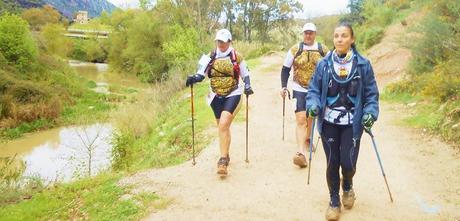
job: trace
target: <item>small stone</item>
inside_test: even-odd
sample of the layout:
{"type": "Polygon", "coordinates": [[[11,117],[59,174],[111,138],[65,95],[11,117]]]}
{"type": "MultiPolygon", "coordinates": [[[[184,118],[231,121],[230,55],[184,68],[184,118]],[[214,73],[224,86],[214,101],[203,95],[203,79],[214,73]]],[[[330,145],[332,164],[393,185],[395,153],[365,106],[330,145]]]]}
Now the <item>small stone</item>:
{"type": "Polygon", "coordinates": [[[407,104],[407,106],[412,107],[416,106],[417,104],[418,103],[415,102],[407,104]]]}

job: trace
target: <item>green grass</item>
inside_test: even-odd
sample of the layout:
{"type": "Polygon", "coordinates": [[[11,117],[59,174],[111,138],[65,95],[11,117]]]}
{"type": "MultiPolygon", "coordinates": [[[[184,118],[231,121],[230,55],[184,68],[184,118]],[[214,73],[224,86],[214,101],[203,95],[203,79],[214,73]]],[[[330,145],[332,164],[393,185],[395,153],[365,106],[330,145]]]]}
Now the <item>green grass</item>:
{"type": "Polygon", "coordinates": [[[80,98],[77,98],[75,104],[66,106],[62,111],[60,120],[63,125],[77,124],[86,121],[83,123],[92,123],[98,121],[107,119],[107,112],[116,107],[116,104],[110,103],[114,98],[108,95],[100,94],[95,92],[89,91],[80,98]]]}
{"type": "Polygon", "coordinates": [[[380,99],[383,101],[385,101],[395,103],[400,103],[407,104],[420,101],[422,98],[419,96],[413,95],[409,93],[396,93],[388,92],[387,90],[383,90],[385,91],[380,95],[380,99]]]}
{"type": "Polygon", "coordinates": [[[249,69],[250,70],[251,70],[258,66],[262,63],[262,59],[260,58],[252,58],[254,59],[250,59],[246,60],[246,63],[249,69]]]}
{"type": "Polygon", "coordinates": [[[440,105],[436,103],[425,102],[422,98],[418,96],[414,96],[408,93],[392,93],[384,92],[381,96],[381,100],[386,102],[403,104],[404,111],[405,115],[403,117],[400,121],[403,125],[418,128],[432,129],[436,129],[436,127],[439,123],[442,116],[437,110],[436,106],[440,105]]]}
{"type": "Polygon", "coordinates": [[[398,106],[398,113],[402,113],[402,116],[397,118],[399,123],[402,125],[419,129],[425,129],[430,133],[438,135],[446,141],[450,142],[455,146],[460,146],[460,129],[459,124],[460,114],[460,101],[456,101],[448,102],[443,104],[433,99],[427,98],[423,98],[419,96],[413,96],[408,93],[392,93],[384,92],[381,97],[382,101],[391,103],[402,104],[402,106],[398,106]]]}
{"type": "Polygon", "coordinates": [[[0,207],[0,220],[74,220],[78,219],[91,220],[137,220],[142,217],[159,197],[152,193],[141,193],[131,197],[121,198],[127,194],[131,194],[128,187],[122,187],[116,184],[123,175],[111,173],[109,174],[102,174],[92,178],[85,179],[69,184],[60,184],[47,190],[35,195],[29,200],[25,200],[18,203],[0,207]]]}
{"type": "Polygon", "coordinates": [[[32,132],[37,131],[43,129],[52,128],[56,126],[56,122],[54,120],[46,119],[40,119],[30,122],[25,122],[21,123],[18,127],[5,129],[0,130],[0,140],[10,140],[19,138],[23,136],[23,134],[32,132]]]}

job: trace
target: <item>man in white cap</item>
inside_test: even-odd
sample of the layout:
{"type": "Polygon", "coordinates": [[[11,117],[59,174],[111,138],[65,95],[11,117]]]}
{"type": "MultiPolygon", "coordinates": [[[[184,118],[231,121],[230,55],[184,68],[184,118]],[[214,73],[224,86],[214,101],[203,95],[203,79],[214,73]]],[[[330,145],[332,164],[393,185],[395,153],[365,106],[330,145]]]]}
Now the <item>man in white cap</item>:
{"type": "Polygon", "coordinates": [[[216,42],[216,48],[207,55],[203,55],[199,62],[200,67],[196,74],[187,77],[186,86],[202,81],[206,74],[210,79],[211,91],[208,97],[208,101],[214,113],[217,124],[220,144],[220,150],[221,156],[217,164],[217,173],[222,176],[226,176],[230,159],[229,155],[229,151],[231,139],[230,126],[234,118],[238,111],[239,104],[241,100],[241,96],[243,92],[248,96],[254,93],[251,87],[248,69],[244,61],[242,56],[231,47],[232,37],[231,33],[226,29],[221,29],[216,34],[215,40],[216,42]],[[244,82],[244,86],[239,83],[240,78],[244,82]]]}
{"type": "Polygon", "coordinates": [[[315,24],[311,23],[306,23],[303,27],[303,41],[289,49],[284,62],[281,73],[281,89],[280,93],[283,98],[288,94],[287,84],[290,74],[291,67],[293,67],[293,78],[290,86],[293,91],[293,98],[296,103],[296,108],[295,112],[296,118],[296,136],[298,151],[293,158],[293,163],[301,168],[304,168],[308,166],[306,158],[306,150],[309,146],[311,141],[310,136],[312,122],[312,118],[307,118],[306,109],[306,98],[308,91],[307,89],[311,78],[315,70],[317,64],[328,52],[327,47],[315,41],[316,33],[317,30],[315,24]]]}

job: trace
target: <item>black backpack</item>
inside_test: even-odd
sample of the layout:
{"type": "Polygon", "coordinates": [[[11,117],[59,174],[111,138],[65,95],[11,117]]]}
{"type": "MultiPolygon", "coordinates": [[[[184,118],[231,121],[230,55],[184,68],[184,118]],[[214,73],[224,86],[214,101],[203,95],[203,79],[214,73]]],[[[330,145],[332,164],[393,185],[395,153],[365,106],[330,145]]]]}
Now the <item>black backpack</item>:
{"type": "MultiPolygon", "coordinates": [[[[301,54],[303,51],[303,47],[304,43],[302,42],[299,43],[299,48],[294,58],[294,59],[301,55],[301,54]]],[[[318,42],[318,50],[308,50],[311,51],[318,51],[323,58],[325,56],[325,54],[322,47],[321,43],[318,42]]]]}

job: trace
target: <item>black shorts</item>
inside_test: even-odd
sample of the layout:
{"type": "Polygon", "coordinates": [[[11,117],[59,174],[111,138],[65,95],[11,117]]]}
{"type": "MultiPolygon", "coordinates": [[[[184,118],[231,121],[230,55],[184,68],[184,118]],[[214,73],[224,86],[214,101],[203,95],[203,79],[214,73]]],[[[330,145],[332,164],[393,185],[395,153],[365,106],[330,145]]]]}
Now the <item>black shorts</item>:
{"type": "Polygon", "coordinates": [[[216,119],[220,119],[220,118],[222,111],[227,111],[233,114],[239,103],[241,98],[241,95],[237,95],[228,97],[218,96],[216,95],[211,103],[211,107],[214,113],[216,119]]]}
{"type": "Polygon", "coordinates": [[[292,95],[293,99],[296,99],[296,108],[295,113],[303,111],[306,111],[306,99],[307,93],[305,92],[301,92],[293,90],[293,94],[292,95]]]}

